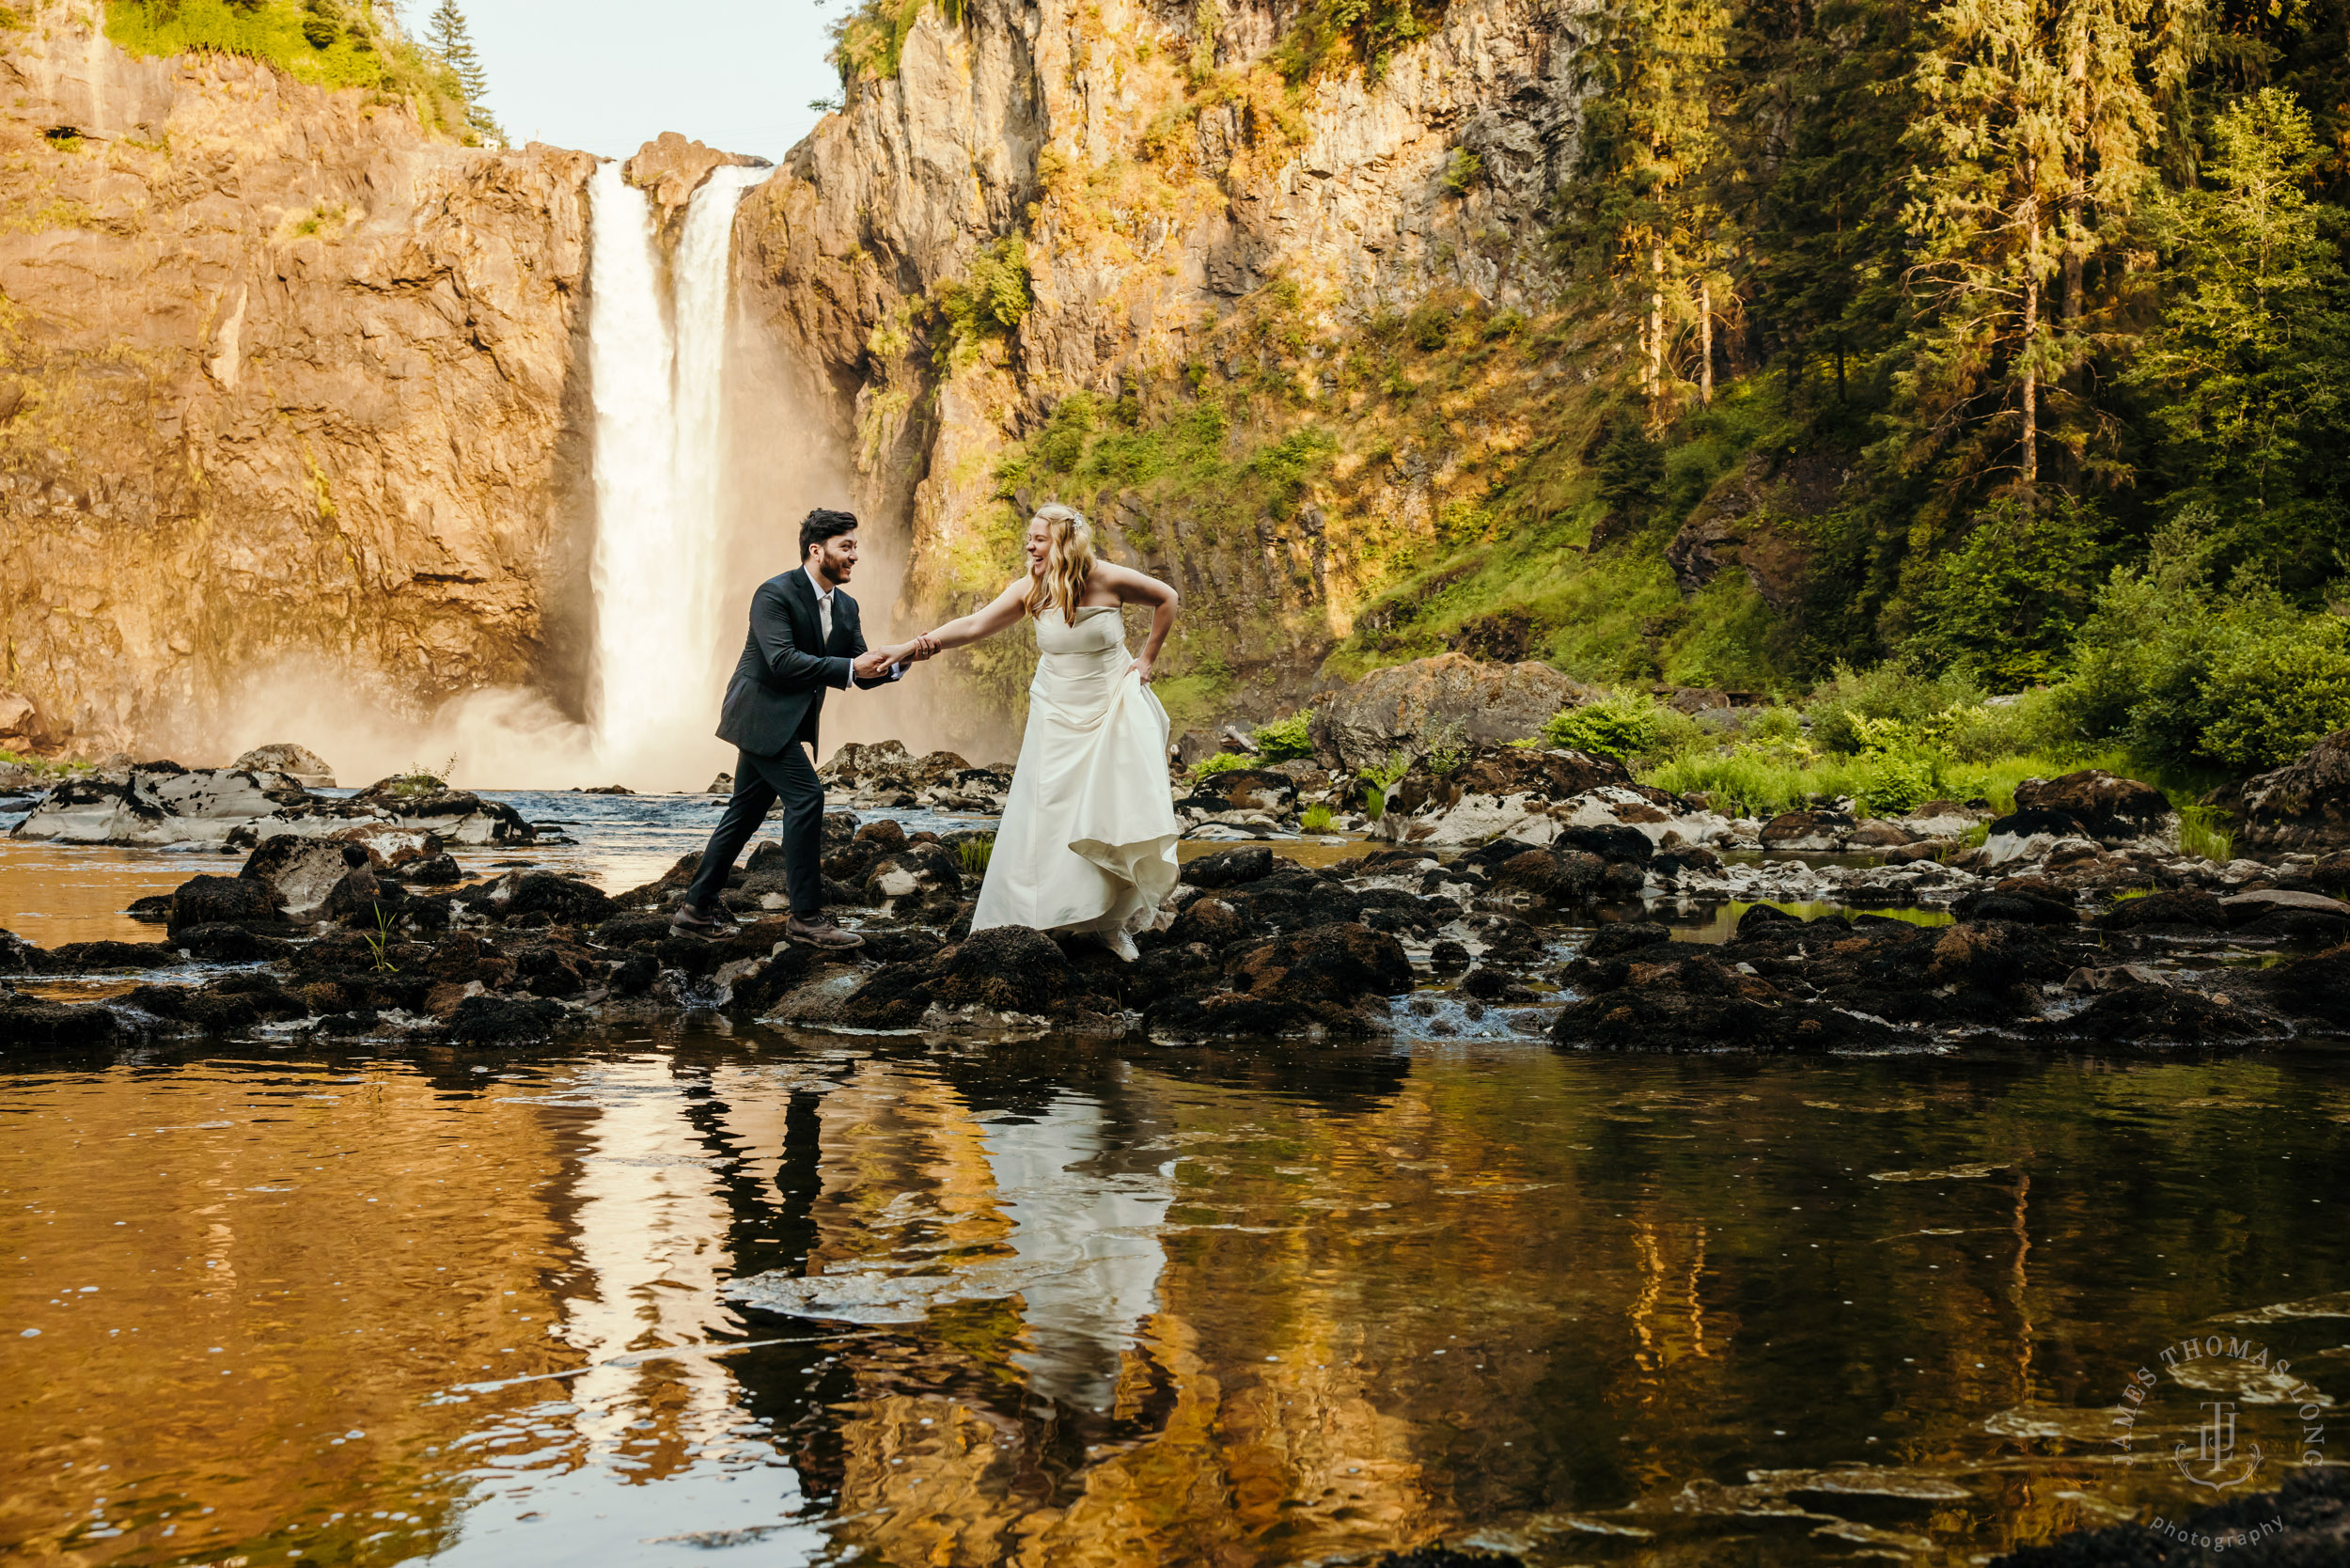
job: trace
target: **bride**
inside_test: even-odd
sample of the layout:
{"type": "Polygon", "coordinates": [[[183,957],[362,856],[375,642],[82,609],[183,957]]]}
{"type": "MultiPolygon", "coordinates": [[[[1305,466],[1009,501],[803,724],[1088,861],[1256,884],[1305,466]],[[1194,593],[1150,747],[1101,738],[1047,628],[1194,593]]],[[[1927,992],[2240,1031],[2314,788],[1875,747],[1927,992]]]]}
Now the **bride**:
{"type": "Polygon", "coordinates": [[[1090,934],[1126,960],[1137,956],[1132,934],[1150,926],[1177,878],[1174,846],[1180,835],[1167,777],[1168,718],[1148,684],[1175,617],[1178,596],[1171,587],[1145,574],[1094,558],[1091,526],[1076,510],[1056,503],[1039,509],[1026,532],[1027,571],[984,608],[942,625],[921,639],[931,651],[976,643],[1025,619],[1034,619],[1040,658],[1032,684],[1027,724],[1008,801],[972,921],[974,931],[1012,924],[1090,934]],[[1127,653],[1120,605],[1152,605],[1152,627],[1139,656],[1127,653]]]}

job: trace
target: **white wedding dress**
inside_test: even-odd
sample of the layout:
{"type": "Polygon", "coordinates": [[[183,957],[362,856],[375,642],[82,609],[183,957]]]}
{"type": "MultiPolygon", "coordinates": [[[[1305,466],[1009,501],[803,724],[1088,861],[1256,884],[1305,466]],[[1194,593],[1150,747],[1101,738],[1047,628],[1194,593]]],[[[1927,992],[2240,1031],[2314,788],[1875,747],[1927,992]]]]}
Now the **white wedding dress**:
{"type": "Polygon", "coordinates": [[[1099,933],[1112,941],[1150,926],[1178,876],[1174,847],[1182,832],[1171,803],[1167,768],[1168,720],[1157,698],[1132,670],[1119,606],[1079,607],[1073,626],[1056,610],[1034,621],[1040,653],[1022,750],[972,922],[973,931],[1010,925],[1099,933]]]}

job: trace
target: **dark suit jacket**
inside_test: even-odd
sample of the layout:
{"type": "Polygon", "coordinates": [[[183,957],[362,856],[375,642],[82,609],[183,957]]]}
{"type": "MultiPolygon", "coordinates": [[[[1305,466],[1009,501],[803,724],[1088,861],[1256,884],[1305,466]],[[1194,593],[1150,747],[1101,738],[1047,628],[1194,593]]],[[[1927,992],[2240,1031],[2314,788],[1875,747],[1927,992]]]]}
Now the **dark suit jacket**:
{"type": "MultiPolygon", "coordinates": [[[[755,755],[775,755],[797,740],[814,746],[826,687],[847,687],[853,681],[853,660],[867,651],[856,604],[842,589],[833,594],[833,633],[828,644],[822,637],[816,594],[804,569],[796,567],[763,583],[753,594],[745,646],[725,695],[717,737],[755,755]]],[[[854,682],[862,688],[887,683],[887,676],[854,682]]]]}

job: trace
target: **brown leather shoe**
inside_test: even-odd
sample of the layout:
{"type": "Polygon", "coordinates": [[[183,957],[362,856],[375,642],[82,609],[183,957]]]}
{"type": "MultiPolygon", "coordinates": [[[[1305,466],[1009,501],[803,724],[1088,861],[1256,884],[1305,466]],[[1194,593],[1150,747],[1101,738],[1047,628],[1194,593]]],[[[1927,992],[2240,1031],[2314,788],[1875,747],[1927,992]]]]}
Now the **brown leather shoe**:
{"type": "Polygon", "coordinates": [[[731,912],[721,906],[707,910],[688,903],[681,903],[673,915],[671,923],[674,929],[689,932],[703,933],[733,929],[739,923],[731,912]]]}
{"type": "Polygon", "coordinates": [[[787,934],[790,939],[823,949],[841,950],[855,949],[864,946],[863,937],[845,931],[819,917],[811,920],[794,914],[788,922],[787,934]]]}

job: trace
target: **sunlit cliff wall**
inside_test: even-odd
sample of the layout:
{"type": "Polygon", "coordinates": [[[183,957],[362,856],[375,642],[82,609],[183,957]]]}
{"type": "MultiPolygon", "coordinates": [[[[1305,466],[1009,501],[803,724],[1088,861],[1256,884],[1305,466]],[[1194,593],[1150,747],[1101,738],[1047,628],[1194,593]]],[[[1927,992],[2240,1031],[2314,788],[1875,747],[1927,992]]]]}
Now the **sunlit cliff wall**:
{"type": "Polygon", "coordinates": [[[89,5],[51,0],[0,33],[0,686],[30,697],[58,749],[185,748],[194,761],[256,682],[296,680],[346,702],[413,716],[481,686],[529,685],[576,707],[588,626],[582,383],[587,155],[540,148],[495,152],[432,140],[400,99],[304,86],[255,63],[215,55],[133,58],[98,35],[89,5]]]}
{"type": "MultiPolygon", "coordinates": [[[[1582,88],[1574,61],[1582,0],[1461,0],[1427,22],[1428,35],[1367,66],[1342,39],[1309,65],[1291,5],[971,0],[955,19],[925,7],[900,39],[850,69],[847,99],[744,205],[736,237],[756,306],[800,352],[857,452],[865,506],[911,532],[907,595],[927,614],[971,603],[1011,576],[1026,508],[1056,495],[1089,508],[1112,557],[1168,576],[1187,598],[1190,628],[1171,665],[1170,701],[1293,696],[1365,600],[1440,525],[1449,498],[1478,494],[1480,457],[1525,445],[1533,396],[1522,381],[1395,419],[1374,336],[1423,306],[1458,300],[1481,312],[1541,311],[1559,285],[1543,242],[1543,202],[1575,158],[1582,88]]],[[[1019,661],[985,653],[941,676],[979,687],[973,716],[1011,706],[1019,661]]]]}

